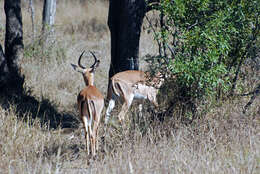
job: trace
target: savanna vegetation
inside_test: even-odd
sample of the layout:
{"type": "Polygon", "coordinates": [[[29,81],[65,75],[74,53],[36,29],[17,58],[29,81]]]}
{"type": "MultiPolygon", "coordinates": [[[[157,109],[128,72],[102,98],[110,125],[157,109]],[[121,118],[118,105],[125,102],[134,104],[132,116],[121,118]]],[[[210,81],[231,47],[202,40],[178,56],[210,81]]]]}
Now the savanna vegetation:
{"type": "MultiPolygon", "coordinates": [[[[154,6],[158,10],[147,13],[143,23],[140,44],[140,69],[155,72],[159,71],[167,77],[165,84],[160,93],[159,98],[161,104],[159,110],[145,103],[144,110],[140,119],[137,107],[133,105],[123,126],[116,124],[110,125],[105,133],[103,128],[103,119],[100,127],[99,150],[97,157],[93,159],[88,157],[85,151],[85,139],[76,105],[76,99],[78,92],[85,86],[82,77],[71,68],[70,63],[76,64],[78,57],[83,50],[93,50],[101,61],[100,67],[96,69],[95,83],[102,93],[106,94],[108,84],[110,53],[110,33],[107,25],[108,1],[102,0],[70,0],[58,1],[54,29],[54,40],[49,42],[43,50],[39,43],[41,39],[43,0],[34,0],[35,16],[34,28],[36,32],[32,34],[31,16],[27,0],[22,0],[22,6],[24,45],[24,54],[22,66],[25,81],[22,93],[17,93],[11,89],[2,89],[0,97],[0,173],[251,173],[255,174],[260,172],[260,110],[259,85],[260,81],[259,34],[259,1],[243,1],[239,2],[219,1],[173,1],[165,1],[154,6]],[[159,10],[164,15],[159,16],[159,10]]],[[[5,34],[5,15],[3,10],[0,10],[0,44],[4,44],[5,34]]],[[[92,64],[92,57],[88,56],[81,61],[88,66],[92,64]]],[[[111,114],[113,120],[117,123],[117,110],[111,114]]],[[[0,7],[3,7],[3,1],[0,1],[0,7]]]]}

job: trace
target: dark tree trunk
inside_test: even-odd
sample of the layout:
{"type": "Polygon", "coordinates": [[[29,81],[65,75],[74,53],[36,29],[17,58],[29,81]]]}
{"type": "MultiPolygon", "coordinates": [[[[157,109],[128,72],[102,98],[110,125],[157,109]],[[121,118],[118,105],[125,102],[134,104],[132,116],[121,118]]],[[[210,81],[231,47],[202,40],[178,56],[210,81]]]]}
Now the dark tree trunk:
{"type": "Polygon", "coordinates": [[[5,0],[4,3],[4,8],[6,16],[6,25],[5,46],[5,56],[10,74],[10,82],[13,82],[18,88],[18,86],[23,84],[23,80],[24,80],[23,76],[21,72],[21,66],[23,55],[23,47],[24,49],[23,40],[22,20],[21,5],[21,0],[5,0]]]}
{"type": "Polygon", "coordinates": [[[138,60],[139,44],[142,23],[146,10],[146,5],[145,0],[110,0],[109,9],[108,25],[110,30],[111,36],[111,61],[109,73],[109,78],[115,74],[122,71],[131,69],[138,70],[139,68],[138,60]]]}
{"type": "Polygon", "coordinates": [[[0,45],[0,87],[7,82],[8,78],[8,70],[6,61],[5,57],[1,44],[0,45]]]}

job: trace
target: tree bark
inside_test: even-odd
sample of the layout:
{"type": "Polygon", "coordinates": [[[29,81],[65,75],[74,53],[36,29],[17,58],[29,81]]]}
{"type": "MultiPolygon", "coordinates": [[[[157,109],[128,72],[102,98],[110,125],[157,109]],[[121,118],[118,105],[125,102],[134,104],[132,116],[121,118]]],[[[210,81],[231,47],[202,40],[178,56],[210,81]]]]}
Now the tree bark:
{"type": "Polygon", "coordinates": [[[145,0],[110,0],[109,8],[108,25],[110,30],[111,36],[111,60],[109,74],[109,78],[115,74],[119,72],[132,69],[133,70],[138,70],[139,68],[138,57],[141,28],[143,20],[146,10],[146,4],[145,0]]]}
{"type": "Polygon", "coordinates": [[[21,4],[21,0],[5,0],[4,3],[4,8],[6,16],[6,25],[5,46],[5,56],[8,68],[10,73],[10,77],[9,81],[14,83],[18,88],[18,86],[23,84],[24,78],[21,71],[21,67],[23,56],[24,45],[23,44],[23,34],[22,21],[21,4]]]}

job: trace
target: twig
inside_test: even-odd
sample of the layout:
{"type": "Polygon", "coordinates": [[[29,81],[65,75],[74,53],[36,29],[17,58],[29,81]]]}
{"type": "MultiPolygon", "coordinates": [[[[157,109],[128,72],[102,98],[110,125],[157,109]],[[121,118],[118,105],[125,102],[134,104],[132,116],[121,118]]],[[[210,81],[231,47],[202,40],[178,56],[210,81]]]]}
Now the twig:
{"type": "Polygon", "coordinates": [[[260,82],[253,93],[254,94],[250,99],[249,101],[245,106],[243,110],[243,113],[247,113],[246,112],[251,105],[254,101],[256,98],[256,97],[260,95],[260,82]]]}
{"type": "Polygon", "coordinates": [[[196,20],[196,22],[188,27],[188,30],[190,30],[190,29],[198,24],[198,20],[196,20]]]}

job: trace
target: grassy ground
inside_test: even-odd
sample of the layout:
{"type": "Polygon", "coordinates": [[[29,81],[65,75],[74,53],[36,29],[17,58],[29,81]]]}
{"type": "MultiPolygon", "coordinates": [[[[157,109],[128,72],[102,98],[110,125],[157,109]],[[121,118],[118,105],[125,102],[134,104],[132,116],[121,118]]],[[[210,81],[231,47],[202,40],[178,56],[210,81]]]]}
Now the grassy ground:
{"type": "MultiPolygon", "coordinates": [[[[110,56],[110,44],[109,31],[106,25],[107,21],[108,7],[107,1],[86,1],[86,4],[68,0],[66,1],[59,1],[57,7],[55,33],[55,42],[50,43],[46,51],[42,51],[37,42],[38,34],[35,42],[32,42],[30,15],[27,9],[28,5],[23,2],[23,15],[25,54],[23,67],[26,80],[25,90],[22,94],[10,93],[5,97],[0,95],[0,173],[217,173],[260,173],[260,117],[259,99],[255,102],[246,114],[242,114],[242,108],[249,99],[236,99],[221,102],[218,107],[212,108],[201,120],[195,120],[192,124],[186,125],[182,123],[173,115],[162,122],[154,120],[150,121],[153,117],[153,111],[147,106],[140,121],[136,120],[137,111],[134,106],[128,116],[128,120],[123,128],[111,126],[105,135],[103,128],[103,123],[101,124],[99,144],[99,151],[96,159],[89,159],[85,152],[85,141],[75,104],[77,93],[85,86],[82,77],[71,68],[70,63],[76,63],[78,57],[83,50],[93,50],[100,59],[101,64],[97,71],[95,78],[96,86],[106,95],[107,81],[110,56]]],[[[152,39],[152,35],[143,32],[140,48],[140,56],[156,53],[157,48],[152,39]]],[[[41,28],[41,14],[42,2],[36,0],[35,5],[37,34],[41,28]]],[[[4,17],[2,10],[0,20],[1,26],[0,39],[2,46],[4,41],[3,27],[4,17]]],[[[86,57],[85,64],[90,65],[92,61],[91,55],[86,57]]],[[[145,68],[144,62],[141,60],[141,69],[145,68]]],[[[0,1],[0,6],[3,7],[3,1],[0,1]]]]}

